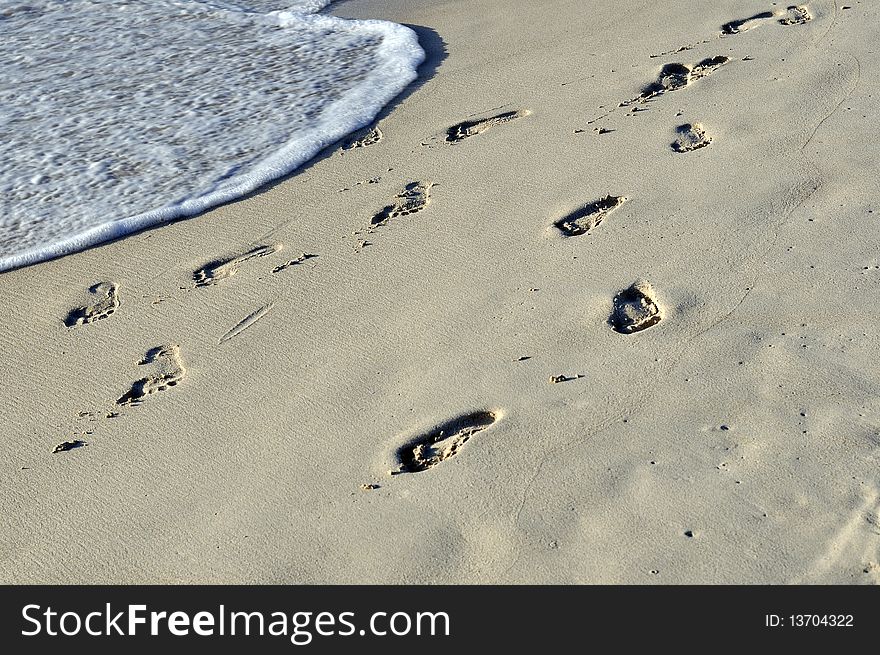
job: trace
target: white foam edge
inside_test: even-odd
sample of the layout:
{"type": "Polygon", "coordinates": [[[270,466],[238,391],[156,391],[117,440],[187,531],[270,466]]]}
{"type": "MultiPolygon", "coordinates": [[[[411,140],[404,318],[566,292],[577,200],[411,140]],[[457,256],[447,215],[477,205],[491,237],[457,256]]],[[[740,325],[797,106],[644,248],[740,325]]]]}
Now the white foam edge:
{"type": "Polygon", "coordinates": [[[404,90],[417,76],[417,69],[426,57],[414,31],[402,25],[387,21],[346,19],[320,14],[304,14],[297,12],[271,12],[283,25],[291,20],[312,22],[318,27],[342,29],[367,28],[381,33],[384,38],[377,52],[380,63],[364,80],[327,107],[315,127],[290,141],[258,164],[255,170],[238,178],[231,187],[229,178],[218,182],[223,188],[176,204],[147,211],[134,216],[112,220],[84,231],[74,236],[16,254],[0,258],[0,273],[67,255],[126,236],[141,230],[179,219],[193,216],[246,195],[269,183],[292,173],[327,147],[337,142],[347,135],[369,125],[387,104],[404,90]]]}
{"type": "MultiPolygon", "coordinates": [[[[294,5],[287,9],[280,9],[270,13],[284,13],[295,12],[301,14],[309,14],[321,11],[333,3],[336,0],[300,0],[299,4],[294,5]]],[[[207,6],[222,9],[250,13],[262,13],[247,7],[247,0],[244,0],[244,4],[240,4],[235,0],[195,0],[198,2],[207,6]]]]}

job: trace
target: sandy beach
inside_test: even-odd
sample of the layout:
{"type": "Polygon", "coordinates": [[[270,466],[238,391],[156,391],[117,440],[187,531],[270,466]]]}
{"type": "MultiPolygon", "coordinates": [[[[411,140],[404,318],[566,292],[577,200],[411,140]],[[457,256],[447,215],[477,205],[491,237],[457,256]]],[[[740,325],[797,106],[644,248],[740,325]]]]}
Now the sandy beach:
{"type": "Polygon", "coordinates": [[[370,127],[327,150],[298,172],[252,195],[199,215],[51,261],[0,274],[2,402],[0,580],[4,583],[701,583],[880,583],[880,304],[880,203],[876,139],[880,21],[867,0],[815,0],[799,6],[755,0],[632,2],[565,0],[346,0],[328,9],[337,17],[386,19],[414,28],[427,55],[418,79],[370,127]]]}

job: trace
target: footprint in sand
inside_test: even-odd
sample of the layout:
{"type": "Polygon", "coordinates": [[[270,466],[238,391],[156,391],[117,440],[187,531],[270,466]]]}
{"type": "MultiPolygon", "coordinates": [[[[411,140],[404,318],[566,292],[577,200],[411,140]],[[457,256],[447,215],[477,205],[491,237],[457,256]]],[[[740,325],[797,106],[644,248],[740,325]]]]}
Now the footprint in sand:
{"type": "Polygon", "coordinates": [[[722,66],[730,61],[729,57],[719,55],[714,57],[706,58],[695,64],[691,70],[690,77],[690,83],[707,76],[715,71],[722,66]]]}
{"type": "Polygon", "coordinates": [[[774,18],[774,13],[770,11],[764,11],[748,18],[731,21],[723,25],[721,29],[723,35],[730,35],[740,33],[746,31],[755,27],[764,21],[774,18]]]}
{"type": "Polygon", "coordinates": [[[57,445],[53,448],[52,453],[55,454],[68,451],[87,446],[89,444],[83,440],[77,439],[66,441],[61,443],[57,445]]]}
{"type": "Polygon", "coordinates": [[[564,236],[571,237],[585,234],[602,223],[606,217],[618,207],[627,201],[626,197],[609,195],[582,206],[556,221],[554,225],[564,236]]]}
{"type": "Polygon", "coordinates": [[[708,146],[711,143],[712,139],[706,132],[702,125],[698,123],[680,125],[676,130],[678,134],[678,138],[671,145],[672,149],[681,153],[688,152],[708,146]]]}
{"type": "Polygon", "coordinates": [[[690,67],[679,63],[670,63],[663,66],[658,77],[657,81],[653,83],[644,89],[640,97],[645,99],[658,96],[665,92],[675,90],[682,88],[688,84],[691,71],[690,67]]]}
{"type": "Polygon", "coordinates": [[[788,25],[803,24],[813,19],[806,6],[795,6],[793,5],[780,12],[764,11],[747,18],[728,22],[721,27],[721,31],[722,35],[731,35],[741,33],[749,30],[759,25],[764,22],[776,18],[778,23],[788,26],[788,25]]]}
{"type": "Polygon", "coordinates": [[[614,330],[623,334],[630,334],[644,330],[659,323],[663,316],[663,311],[661,307],[656,301],[653,289],[649,283],[640,280],[617,294],[613,300],[614,308],[608,322],[614,330]]]}
{"type": "Polygon", "coordinates": [[[403,191],[396,196],[393,202],[374,215],[371,221],[371,226],[378,226],[385,225],[389,219],[412,214],[421,211],[430,204],[430,189],[435,185],[431,183],[413,182],[406,185],[403,191]]]}
{"type": "Polygon", "coordinates": [[[153,348],[147,352],[145,356],[137,365],[154,365],[155,371],[150,375],[144,377],[133,383],[131,389],[116,401],[116,405],[136,405],[141,403],[148,395],[165,390],[178,384],[184,378],[185,372],[178,345],[166,345],[153,348]]]}
{"type": "Polygon", "coordinates": [[[224,279],[231,277],[237,273],[241,264],[251,259],[267,256],[281,250],[280,244],[258,246],[244,253],[229,258],[216,260],[195,271],[192,276],[196,287],[205,287],[213,285],[224,279]]]}
{"type": "Polygon", "coordinates": [[[475,434],[493,425],[499,419],[499,413],[491,411],[478,411],[458,417],[439,426],[430,432],[416,437],[399,448],[397,452],[398,469],[391,474],[411,473],[425,471],[456,455],[468,440],[475,434]]]}
{"type": "Polygon", "coordinates": [[[621,107],[637,102],[644,102],[650,99],[655,98],[665,93],[683,88],[702,78],[707,76],[731,60],[723,55],[704,59],[691,67],[678,63],[670,63],[663,66],[657,80],[644,88],[641,94],[632,100],[622,103],[621,107]]]}
{"type": "Polygon", "coordinates": [[[780,24],[788,26],[788,25],[805,24],[813,19],[806,6],[789,6],[781,16],[778,21],[780,24]]]}
{"type": "Polygon", "coordinates": [[[531,113],[526,110],[504,112],[487,118],[461,122],[447,129],[445,141],[449,143],[457,143],[467,138],[481,134],[498,125],[504,124],[526,116],[531,113]]]}
{"type": "Polygon", "coordinates": [[[112,283],[102,282],[91,286],[88,292],[101,297],[92,304],[83,306],[75,309],[70,312],[64,322],[67,327],[75,327],[101,320],[111,316],[120,305],[118,286],[112,283]]]}
{"type": "Polygon", "coordinates": [[[348,140],[343,146],[342,150],[346,151],[356,149],[367,147],[377,144],[382,140],[384,135],[378,127],[374,127],[362,136],[356,135],[355,138],[348,140]]]}

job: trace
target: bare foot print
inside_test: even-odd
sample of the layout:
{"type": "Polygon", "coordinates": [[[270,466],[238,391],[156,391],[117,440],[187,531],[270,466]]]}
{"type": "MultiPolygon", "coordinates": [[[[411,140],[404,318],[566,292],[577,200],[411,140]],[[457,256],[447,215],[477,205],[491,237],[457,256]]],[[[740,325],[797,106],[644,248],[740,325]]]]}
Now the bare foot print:
{"type": "Polygon", "coordinates": [[[730,58],[725,56],[716,56],[714,57],[706,58],[695,64],[691,70],[689,83],[692,83],[700,79],[709,75],[714,72],[722,66],[730,61],[730,58]]]}
{"type": "Polygon", "coordinates": [[[706,132],[702,125],[698,123],[681,125],[676,130],[679,136],[671,145],[674,150],[681,153],[688,152],[708,146],[711,143],[712,139],[706,132]]]}
{"type": "Polygon", "coordinates": [[[764,11],[748,18],[731,21],[723,25],[721,29],[723,35],[728,35],[737,34],[746,31],[755,27],[764,21],[774,18],[774,13],[770,11],[764,11]]]}
{"type": "Polygon", "coordinates": [[[359,132],[354,138],[348,140],[343,146],[343,150],[352,150],[371,146],[380,142],[384,136],[382,132],[378,127],[374,127],[364,134],[363,131],[359,132]]]}
{"type": "Polygon", "coordinates": [[[571,376],[564,374],[560,374],[558,375],[554,375],[549,377],[549,383],[554,384],[558,384],[571,381],[574,381],[586,377],[582,374],[576,374],[571,376]]]}
{"type": "Polygon", "coordinates": [[[431,200],[430,189],[434,186],[432,183],[412,182],[405,187],[403,191],[396,196],[393,202],[374,215],[371,221],[371,226],[378,226],[385,225],[390,219],[419,212],[429,205],[431,200]]]}
{"type": "Polygon", "coordinates": [[[148,351],[138,365],[154,365],[153,373],[138,380],[133,383],[131,389],[116,401],[116,405],[133,405],[140,404],[148,395],[166,390],[177,385],[183,378],[186,372],[181,359],[179,347],[175,345],[158,346],[148,351]]]}
{"type": "Polygon", "coordinates": [[[573,211],[555,222],[554,225],[566,238],[585,234],[602,223],[607,216],[626,201],[626,197],[609,195],[597,200],[586,204],[573,211]]]}
{"type": "Polygon", "coordinates": [[[445,142],[452,143],[457,143],[467,138],[481,134],[498,125],[510,122],[528,115],[530,112],[523,110],[506,112],[487,118],[462,122],[451,127],[447,131],[445,142]]]}
{"type": "Polygon", "coordinates": [[[813,19],[806,6],[798,6],[792,5],[781,11],[764,11],[748,18],[731,21],[723,25],[721,29],[722,35],[729,35],[738,34],[749,30],[763,23],[776,18],[777,22],[785,26],[803,24],[813,19]]]}
{"type": "Polygon", "coordinates": [[[258,246],[248,251],[232,257],[213,261],[193,273],[193,279],[196,287],[204,287],[213,285],[236,274],[241,264],[252,259],[273,254],[281,249],[280,244],[258,246]]]}
{"type": "Polygon", "coordinates": [[[662,309],[655,299],[653,289],[649,283],[641,281],[635,283],[615,296],[614,301],[614,308],[608,322],[614,330],[623,334],[630,334],[644,330],[658,324],[664,315],[662,309]]]}
{"type": "Polygon", "coordinates": [[[621,104],[622,107],[636,102],[642,102],[685,87],[704,77],[708,76],[730,60],[727,56],[717,56],[702,60],[691,67],[678,63],[671,63],[663,66],[656,81],[647,86],[637,98],[621,104]]]}
{"type": "Polygon", "coordinates": [[[788,26],[790,25],[805,24],[813,19],[806,6],[789,6],[778,20],[780,24],[788,26]]]}
{"type": "Polygon", "coordinates": [[[76,327],[106,318],[113,314],[120,305],[118,293],[118,286],[112,283],[102,282],[94,285],[89,289],[90,293],[100,297],[92,304],[83,306],[75,309],[70,312],[64,322],[67,327],[76,327]]]}
{"type": "Polygon", "coordinates": [[[473,435],[484,430],[494,424],[500,416],[494,411],[478,411],[456,418],[437,427],[430,432],[417,437],[400,447],[397,452],[399,467],[393,474],[421,472],[425,471],[456,455],[473,435]]]}
{"type": "Polygon", "coordinates": [[[640,96],[643,100],[655,97],[669,91],[673,91],[684,87],[688,85],[691,70],[688,66],[678,63],[669,63],[662,67],[657,80],[645,88],[640,96]]]}

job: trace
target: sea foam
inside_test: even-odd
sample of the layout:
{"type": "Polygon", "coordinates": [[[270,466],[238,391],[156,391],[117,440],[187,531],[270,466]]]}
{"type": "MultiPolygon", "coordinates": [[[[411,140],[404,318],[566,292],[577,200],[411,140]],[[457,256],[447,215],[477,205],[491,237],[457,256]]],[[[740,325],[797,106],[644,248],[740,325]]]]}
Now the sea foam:
{"type": "Polygon", "coordinates": [[[198,1],[234,10],[245,11],[268,12],[281,10],[296,11],[302,13],[314,13],[330,5],[333,0],[242,0],[238,2],[234,0],[198,0],[198,1]]]}
{"type": "Polygon", "coordinates": [[[329,3],[324,0],[239,0],[235,1],[115,0],[34,0],[29,3],[0,0],[0,143],[0,271],[62,255],[166,221],[190,215],[241,196],[296,169],[328,145],[371,122],[381,109],[413,80],[424,55],[412,30],[390,22],[349,20],[314,13],[329,3]]]}

